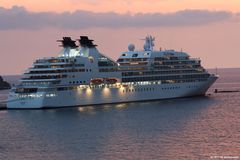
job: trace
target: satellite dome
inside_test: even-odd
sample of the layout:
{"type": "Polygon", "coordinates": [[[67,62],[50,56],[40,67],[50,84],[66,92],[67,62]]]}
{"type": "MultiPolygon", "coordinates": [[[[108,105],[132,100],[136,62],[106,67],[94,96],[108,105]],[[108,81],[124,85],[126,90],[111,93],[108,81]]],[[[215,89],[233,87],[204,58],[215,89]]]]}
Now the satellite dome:
{"type": "Polygon", "coordinates": [[[129,52],[130,51],[134,51],[135,49],[135,45],[133,44],[129,44],[128,47],[129,52]]]}

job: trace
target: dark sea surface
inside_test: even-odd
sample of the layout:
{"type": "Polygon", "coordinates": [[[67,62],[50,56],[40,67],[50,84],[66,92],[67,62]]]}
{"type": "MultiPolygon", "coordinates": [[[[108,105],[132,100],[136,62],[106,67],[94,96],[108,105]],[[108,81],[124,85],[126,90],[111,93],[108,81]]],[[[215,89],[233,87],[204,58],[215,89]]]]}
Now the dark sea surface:
{"type": "MultiPolygon", "coordinates": [[[[207,96],[200,97],[176,99],[150,102],[109,105],[43,110],[0,110],[0,160],[89,160],[126,160],[146,160],[157,159],[161,160],[230,159],[240,159],[240,92],[230,93],[213,93],[214,89],[225,90],[240,90],[240,69],[219,69],[218,73],[221,77],[209,91],[207,96]]],[[[4,106],[8,91],[0,91],[0,105],[4,106]]],[[[4,77],[7,81],[10,77],[4,77]]],[[[12,78],[12,83],[15,83],[12,78]]]]}

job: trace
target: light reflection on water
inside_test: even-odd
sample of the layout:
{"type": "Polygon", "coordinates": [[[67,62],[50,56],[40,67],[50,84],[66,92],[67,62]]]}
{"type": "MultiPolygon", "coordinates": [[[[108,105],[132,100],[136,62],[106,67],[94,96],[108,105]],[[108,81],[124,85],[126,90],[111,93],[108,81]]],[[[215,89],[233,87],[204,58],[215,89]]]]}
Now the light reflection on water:
{"type": "Polygon", "coordinates": [[[1,122],[0,127],[5,129],[0,132],[1,139],[0,146],[0,154],[3,158],[10,159],[116,159],[185,159],[208,158],[212,155],[221,154],[236,155],[239,151],[239,121],[235,113],[239,112],[239,108],[235,107],[239,104],[239,94],[235,93],[231,95],[213,95],[209,97],[201,97],[149,102],[97,106],[81,107],[76,108],[26,111],[8,111],[0,112],[0,116],[1,122]],[[225,105],[230,103],[231,106],[225,105]]]}

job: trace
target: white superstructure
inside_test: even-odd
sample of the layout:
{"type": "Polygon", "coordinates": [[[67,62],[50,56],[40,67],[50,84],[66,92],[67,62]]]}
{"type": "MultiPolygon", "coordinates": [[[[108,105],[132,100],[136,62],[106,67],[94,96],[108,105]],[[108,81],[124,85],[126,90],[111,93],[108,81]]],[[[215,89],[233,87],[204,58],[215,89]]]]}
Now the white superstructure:
{"type": "Polygon", "coordinates": [[[32,67],[28,69],[21,80],[21,83],[10,91],[7,104],[7,108],[12,108],[19,109],[23,108],[27,109],[40,108],[54,108],[72,106],[92,105],[99,104],[115,103],[152,100],[193,96],[204,95],[208,89],[216,80],[217,76],[209,74],[201,65],[199,59],[190,58],[187,53],[170,50],[157,51],[153,50],[154,44],[154,38],[150,36],[146,37],[143,51],[135,51],[135,46],[132,44],[129,45],[129,51],[122,53],[117,62],[98,52],[95,44],[85,36],[81,36],[79,40],[80,46],[79,48],[70,37],[64,37],[61,41],[63,49],[57,57],[39,59],[34,62],[32,67]]]}

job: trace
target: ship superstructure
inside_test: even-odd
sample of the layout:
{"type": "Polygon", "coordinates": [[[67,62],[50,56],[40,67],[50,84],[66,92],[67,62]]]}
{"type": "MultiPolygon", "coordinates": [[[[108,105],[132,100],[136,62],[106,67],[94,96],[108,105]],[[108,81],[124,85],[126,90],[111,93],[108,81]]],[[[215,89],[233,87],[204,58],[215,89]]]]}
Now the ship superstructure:
{"type": "Polygon", "coordinates": [[[96,45],[86,36],[80,36],[79,42],[79,46],[69,37],[63,37],[63,39],[58,41],[63,49],[57,57],[37,59],[32,66],[25,72],[20,84],[11,90],[8,100],[7,108],[52,108],[72,106],[93,105],[98,104],[117,103],[137,101],[155,100],[162,99],[204,95],[208,89],[216,80],[217,76],[209,74],[201,65],[201,60],[192,58],[186,53],[181,51],[179,52],[172,50],[164,50],[154,51],[154,39],[151,35],[145,38],[144,50],[140,51],[135,51],[135,46],[130,44],[127,52],[123,52],[117,61],[115,61],[99,52],[96,45]]]}

